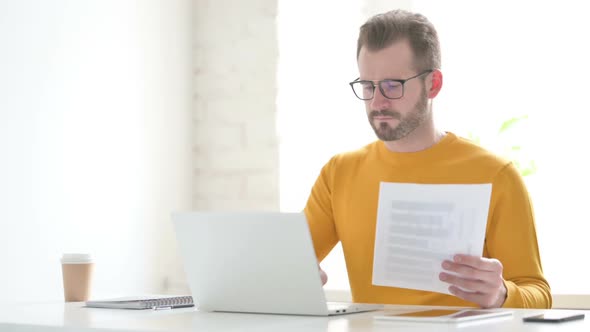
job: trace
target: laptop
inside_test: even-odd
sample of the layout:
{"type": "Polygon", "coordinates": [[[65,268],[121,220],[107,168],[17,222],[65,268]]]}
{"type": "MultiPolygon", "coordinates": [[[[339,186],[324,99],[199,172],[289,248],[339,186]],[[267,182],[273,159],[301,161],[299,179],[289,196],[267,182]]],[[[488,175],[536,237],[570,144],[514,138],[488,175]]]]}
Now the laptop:
{"type": "Polygon", "coordinates": [[[211,311],[280,314],[325,316],[368,311],[381,309],[383,305],[375,304],[341,303],[327,303],[321,282],[316,258],[306,219],[302,213],[256,212],[188,212],[172,214],[176,235],[190,290],[200,311],[211,311]]]}

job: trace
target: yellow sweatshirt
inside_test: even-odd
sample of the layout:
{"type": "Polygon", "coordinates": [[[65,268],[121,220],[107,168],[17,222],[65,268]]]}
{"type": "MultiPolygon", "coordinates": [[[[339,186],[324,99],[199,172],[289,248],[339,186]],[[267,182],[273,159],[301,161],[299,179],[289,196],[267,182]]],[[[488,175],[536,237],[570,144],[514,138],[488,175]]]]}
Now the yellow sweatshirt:
{"type": "Polygon", "coordinates": [[[445,294],[392,287],[372,286],[373,261],[379,186],[381,182],[432,184],[471,184],[492,183],[492,192],[486,230],[483,256],[498,259],[504,266],[503,274],[508,292],[504,307],[550,308],[552,301],[549,285],[543,276],[531,203],[526,188],[520,175],[512,163],[504,161],[479,146],[448,132],[445,137],[429,149],[410,153],[398,153],[389,151],[382,141],[376,141],[359,150],[334,156],[323,168],[311,191],[305,210],[317,257],[320,262],[340,240],[343,248],[353,300],[357,302],[420,305],[474,306],[476,304],[445,294]]]}

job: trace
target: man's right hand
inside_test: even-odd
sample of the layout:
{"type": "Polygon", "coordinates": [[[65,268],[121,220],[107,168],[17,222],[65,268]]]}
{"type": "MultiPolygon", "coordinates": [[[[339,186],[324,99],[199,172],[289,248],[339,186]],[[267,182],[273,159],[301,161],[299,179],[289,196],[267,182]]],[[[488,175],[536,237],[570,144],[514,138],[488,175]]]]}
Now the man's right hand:
{"type": "Polygon", "coordinates": [[[324,285],[326,284],[328,279],[327,274],[323,271],[319,265],[318,266],[318,267],[322,283],[322,285],[324,285]]]}

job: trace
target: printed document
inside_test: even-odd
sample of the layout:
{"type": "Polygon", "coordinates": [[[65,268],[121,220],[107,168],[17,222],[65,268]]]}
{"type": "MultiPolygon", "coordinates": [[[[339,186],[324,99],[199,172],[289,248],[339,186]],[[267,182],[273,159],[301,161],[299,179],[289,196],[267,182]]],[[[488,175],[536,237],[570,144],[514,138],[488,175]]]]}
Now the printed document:
{"type": "Polygon", "coordinates": [[[492,188],[492,184],[428,184],[390,183],[382,182],[380,187],[373,268],[373,285],[407,288],[450,294],[448,290],[449,284],[439,280],[439,273],[443,271],[441,265],[444,260],[451,260],[455,254],[482,255],[487,220],[492,188]]]}

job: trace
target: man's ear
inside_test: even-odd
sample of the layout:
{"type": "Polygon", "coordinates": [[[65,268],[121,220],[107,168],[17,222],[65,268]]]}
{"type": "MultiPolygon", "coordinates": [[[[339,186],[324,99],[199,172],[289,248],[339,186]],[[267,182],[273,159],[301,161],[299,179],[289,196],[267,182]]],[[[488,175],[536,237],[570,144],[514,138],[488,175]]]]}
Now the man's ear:
{"type": "Polygon", "coordinates": [[[443,83],[443,76],[441,71],[437,69],[435,69],[431,74],[431,83],[430,88],[428,92],[428,98],[432,99],[436,97],[440,91],[442,87],[443,83]]]}

